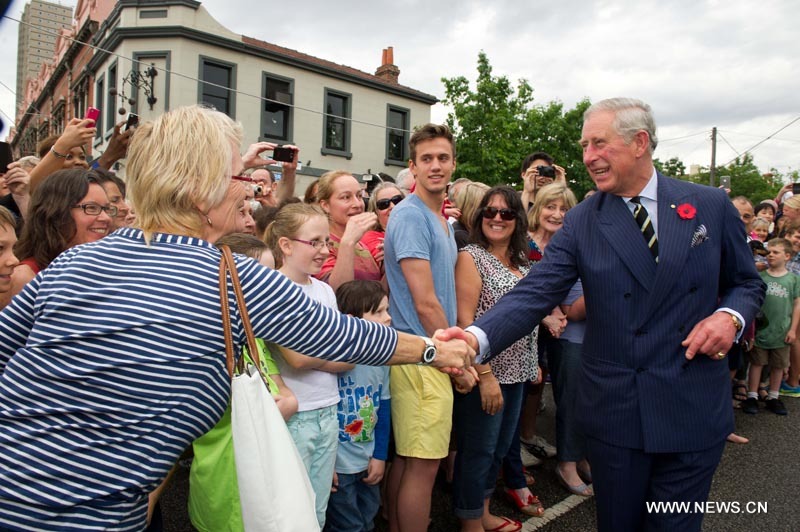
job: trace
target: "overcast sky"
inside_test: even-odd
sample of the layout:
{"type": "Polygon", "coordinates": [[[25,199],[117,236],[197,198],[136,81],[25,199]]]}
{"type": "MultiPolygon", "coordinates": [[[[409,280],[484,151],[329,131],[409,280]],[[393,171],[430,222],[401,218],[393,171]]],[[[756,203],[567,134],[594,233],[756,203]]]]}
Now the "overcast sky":
{"type": "MultiPolygon", "coordinates": [[[[534,89],[535,102],[541,104],[560,99],[568,109],[585,96],[594,101],[613,96],[631,96],[645,100],[654,108],[661,141],[655,155],[664,161],[676,155],[686,164],[710,164],[710,128],[718,126],[717,164],[724,164],[800,116],[800,36],[800,9],[794,0],[673,0],[668,2],[648,0],[564,0],[553,3],[498,0],[492,2],[403,0],[363,2],[341,1],[334,3],[312,0],[294,3],[264,2],[260,0],[209,0],[203,3],[213,17],[231,30],[372,73],[380,64],[382,49],[392,45],[402,84],[443,98],[441,78],[463,75],[474,82],[478,52],[485,51],[496,75],[527,79],[534,89]]],[[[800,120],[752,151],[757,165],[764,171],[773,166],[783,173],[800,169],[800,120]]],[[[16,65],[17,23],[6,19],[0,23],[0,82],[0,108],[4,123],[13,114],[16,65]]],[[[7,14],[18,19],[25,2],[14,0],[7,14]]],[[[437,104],[431,118],[442,122],[448,110],[437,104]]]]}

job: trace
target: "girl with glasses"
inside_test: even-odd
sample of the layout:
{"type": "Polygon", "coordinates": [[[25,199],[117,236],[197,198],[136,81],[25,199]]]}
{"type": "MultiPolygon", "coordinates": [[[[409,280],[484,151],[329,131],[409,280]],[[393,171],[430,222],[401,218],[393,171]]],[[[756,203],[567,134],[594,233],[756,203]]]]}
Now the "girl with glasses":
{"type": "MultiPolygon", "coordinates": [[[[276,358],[283,378],[289,388],[293,390],[298,400],[298,412],[288,421],[287,425],[305,465],[316,496],[316,510],[320,528],[324,527],[327,504],[332,485],[338,440],[337,406],[340,400],[336,373],[351,370],[354,364],[327,361],[287,350],[282,350],[276,358]]],[[[266,230],[265,240],[273,252],[279,271],[287,277],[309,297],[332,309],[338,309],[334,291],[329,285],[315,278],[330,255],[328,219],[319,207],[301,203],[292,203],[282,207],[266,230]]]]}

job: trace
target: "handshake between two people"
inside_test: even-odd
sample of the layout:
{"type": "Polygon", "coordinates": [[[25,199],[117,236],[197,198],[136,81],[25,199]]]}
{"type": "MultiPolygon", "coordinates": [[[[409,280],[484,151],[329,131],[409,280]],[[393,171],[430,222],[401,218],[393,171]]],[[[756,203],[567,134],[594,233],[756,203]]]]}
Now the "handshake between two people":
{"type": "Polygon", "coordinates": [[[456,391],[463,394],[469,393],[480,380],[479,376],[474,366],[478,348],[478,342],[474,335],[458,327],[436,330],[432,338],[437,350],[437,354],[432,365],[450,376],[456,391]]]}

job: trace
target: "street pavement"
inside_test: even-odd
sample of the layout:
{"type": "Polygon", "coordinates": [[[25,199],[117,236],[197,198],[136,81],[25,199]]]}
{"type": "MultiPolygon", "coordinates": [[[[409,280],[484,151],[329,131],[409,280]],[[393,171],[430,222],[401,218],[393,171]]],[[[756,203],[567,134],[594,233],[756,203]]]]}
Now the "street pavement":
{"type": "MultiPolygon", "coordinates": [[[[741,445],[728,443],[713,482],[703,529],[709,532],[800,532],[800,483],[797,476],[800,468],[800,399],[783,397],[790,415],[778,416],[762,409],[757,415],[748,415],[736,410],[737,433],[751,439],[749,444],[741,445]]],[[[558,531],[579,532],[596,530],[594,500],[569,494],[558,482],[554,474],[555,460],[550,458],[541,466],[532,470],[537,481],[532,489],[547,509],[543,518],[532,518],[518,512],[504,497],[501,480],[491,506],[494,513],[511,517],[524,522],[523,531],[553,532],[558,531]]],[[[162,498],[165,532],[192,532],[186,511],[188,487],[188,468],[181,466],[162,498]]],[[[458,521],[452,516],[450,498],[447,488],[440,478],[433,493],[432,522],[428,532],[458,532],[458,521]]],[[[550,384],[545,391],[547,407],[539,416],[538,431],[549,441],[554,442],[554,408],[550,384]]],[[[383,532],[389,529],[379,517],[376,523],[376,531],[383,532]]]]}

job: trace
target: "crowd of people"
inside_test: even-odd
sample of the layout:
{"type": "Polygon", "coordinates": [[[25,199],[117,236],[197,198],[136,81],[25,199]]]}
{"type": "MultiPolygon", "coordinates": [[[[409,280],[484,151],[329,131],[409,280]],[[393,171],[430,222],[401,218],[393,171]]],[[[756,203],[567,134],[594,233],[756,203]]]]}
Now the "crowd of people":
{"type": "MultiPolygon", "coordinates": [[[[705,498],[725,440],[747,443],[732,431],[731,385],[736,409],[787,414],[778,394],[800,397],[800,196],[781,195],[758,205],[657,174],[650,159],[657,142],[650,108],[638,100],[612,99],[593,105],[584,116],[584,162],[598,188],[578,202],[562,167],[547,153],[520,154],[522,190],[451,178],[456,168],[455,138],[446,126],[427,124],[411,133],[409,166],[394,178],[384,175],[367,191],[351,171],[328,171],[295,198],[298,146],[290,162],[278,162],[265,155],[277,145],[258,141],[241,154],[242,128],[220,112],[197,106],[176,109],[126,132],[117,126],[104,156],[89,162],[84,147],[95,134],[93,121],[73,119],[61,135],[46,139],[37,156],[10,164],[0,205],[0,434],[0,528],[160,529],[159,498],[180,455],[193,448],[188,514],[197,530],[244,530],[237,494],[214,491],[214,478],[233,467],[229,394],[217,281],[221,244],[234,251],[265,377],[308,473],[315,496],[317,520],[322,530],[371,531],[380,513],[394,532],[427,530],[434,483],[440,474],[452,487],[452,509],[463,531],[514,532],[523,524],[489,510],[497,486],[521,513],[539,518],[546,510],[534,491],[535,465],[554,459],[556,476],[567,493],[597,498],[600,530],[635,530],[658,518],[644,513],[642,500],[676,497],[675,478],[662,479],[658,470],[676,468],[674,455],[697,454],[683,472],[701,479],[684,500],[705,498]],[[557,423],[554,444],[536,433],[546,381],[552,383],[557,423]],[[657,308],[680,292],[701,299],[691,313],[665,317],[657,308]],[[705,401],[685,418],[657,398],[664,389],[684,408],[705,401]],[[680,273],[686,260],[694,270],[717,257],[709,279],[680,273]],[[121,158],[127,159],[125,181],[109,170],[121,158]],[[283,166],[277,182],[269,165],[283,166]]],[[[699,529],[697,517],[685,518],[676,529],[699,529]]],[[[234,312],[234,339],[243,345],[244,334],[234,312]]]]}

